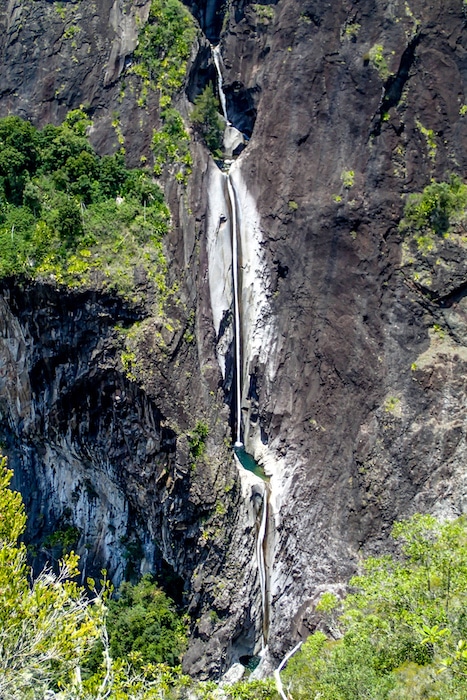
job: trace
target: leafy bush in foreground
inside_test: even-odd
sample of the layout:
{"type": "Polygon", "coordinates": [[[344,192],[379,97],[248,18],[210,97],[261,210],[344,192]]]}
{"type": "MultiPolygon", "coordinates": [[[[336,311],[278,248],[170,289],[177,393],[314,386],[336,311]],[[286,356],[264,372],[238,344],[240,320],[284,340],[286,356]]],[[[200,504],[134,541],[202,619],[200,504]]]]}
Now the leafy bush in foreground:
{"type": "Polygon", "coordinates": [[[400,546],[400,557],[389,556],[367,559],[364,564],[364,573],[351,580],[352,593],[340,604],[336,598],[333,611],[328,594],[324,605],[329,624],[340,629],[341,639],[329,639],[321,632],[314,633],[290,662],[285,674],[291,694],[295,700],[319,698],[323,700],[394,699],[432,698],[458,700],[467,697],[467,614],[467,521],[463,518],[442,524],[429,515],[418,515],[394,526],[393,535],[400,546]]]}

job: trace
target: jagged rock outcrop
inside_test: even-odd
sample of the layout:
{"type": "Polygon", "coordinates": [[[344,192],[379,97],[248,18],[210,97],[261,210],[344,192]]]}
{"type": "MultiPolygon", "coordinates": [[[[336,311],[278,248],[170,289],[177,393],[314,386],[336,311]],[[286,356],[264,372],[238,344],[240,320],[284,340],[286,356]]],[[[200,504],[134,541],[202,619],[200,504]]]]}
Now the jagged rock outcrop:
{"type": "MultiPolygon", "coordinates": [[[[399,227],[406,195],[454,172],[464,177],[467,161],[465,4],[459,0],[373,2],[290,0],[261,4],[240,0],[226,4],[198,3],[194,14],[220,36],[228,117],[250,140],[238,167],[257,210],[262,238],[256,271],[265,283],[272,335],[254,318],[244,364],[252,374],[242,379],[250,391],[243,404],[246,444],[272,474],[273,510],[269,539],[271,617],[269,647],[273,659],[313,626],[312,608],[320,589],[346,581],[363,553],[380,549],[394,520],[421,509],[452,516],[466,511],[465,458],[466,280],[461,240],[443,243],[433,256],[408,261],[399,227]],[[420,283],[430,273],[432,287],[420,283]]],[[[2,414],[9,417],[8,444],[27,475],[32,465],[50,465],[46,483],[55,483],[51,463],[61,460],[83,492],[90,468],[84,445],[96,414],[97,464],[128,509],[122,531],[153,542],[184,581],[197,623],[186,663],[196,672],[215,673],[243,654],[252,654],[260,636],[258,591],[253,560],[254,510],[246,491],[241,498],[237,474],[222,443],[229,430],[222,392],[230,393],[228,366],[224,381],[217,360],[206,243],[208,155],[196,141],[194,170],[186,190],[176,183],[165,183],[175,226],[165,242],[172,279],[179,279],[181,302],[195,317],[193,346],[177,335],[165,356],[158,355],[155,321],[149,321],[140,343],[138,387],[126,380],[116,359],[109,301],[94,299],[87,313],[74,294],[67,298],[75,305],[68,324],[48,322],[58,313],[60,291],[22,292],[5,285],[2,357],[11,381],[2,386],[2,414]],[[188,468],[186,433],[194,427],[193,416],[210,422],[209,464],[193,476],[188,468]],[[101,310],[109,320],[98,322],[77,355],[62,351],[82,324],[77,310],[95,322],[101,310]],[[162,416],[178,438],[175,457],[162,450],[162,416]],[[64,385],[87,407],[83,419],[59,398],[64,385]],[[202,515],[213,512],[223,492],[223,504],[203,537],[202,515]],[[115,404],[116,391],[132,400],[121,419],[115,404]],[[116,473],[101,468],[108,451],[116,473]]],[[[27,115],[38,123],[62,118],[66,110],[87,101],[96,120],[93,141],[104,153],[117,147],[117,135],[110,125],[122,86],[119,76],[134,46],[135,12],[144,20],[149,3],[111,4],[64,3],[79,29],[75,49],[54,3],[34,2],[28,16],[18,0],[3,4],[2,61],[10,76],[0,93],[0,112],[27,115]],[[117,23],[117,11],[128,18],[117,23]]],[[[151,130],[158,119],[157,95],[142,110],[125,90],[118,118],[132,164],[147,153],[151,130]]],[[[204,46],[193,60],[187,84],[190,98],[215,74],[204,46]]],[[[30,497],[31,512],[58,520],[69,495],[57,506],[39,484],[40,500],[30,497]]],[[[83,527],[89,512],[81,509],[83,527]]]]}

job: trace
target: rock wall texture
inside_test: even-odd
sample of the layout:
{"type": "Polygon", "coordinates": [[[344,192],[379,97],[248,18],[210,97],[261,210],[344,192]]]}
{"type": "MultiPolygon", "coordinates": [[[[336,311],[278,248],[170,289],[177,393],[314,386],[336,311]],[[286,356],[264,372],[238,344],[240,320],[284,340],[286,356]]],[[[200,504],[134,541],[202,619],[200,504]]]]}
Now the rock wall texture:
{"type": "MultiPolygon", "coordinates": [[[[467,164],[466,78],[467,72],[466,6],[462,1],[283,0],[263,5],[233,0],[226,4],[200,3],[192,10],[211,37],[220,37],[229,119],[251,139],[237,166],[259,213],[262,242],[261,277],[266,280],[270,317],[259,347],[244,347],[251,375],[242,379],[250,390],[243,403],[246,445],[271,474],[272,504],[268,543],[271,612],[269,650],[275,660],[314,625],[313,604],[322,589],[343,585],[363,554],[381,549],[394,520],[422,509],[450,517],[467,510],[465,391],[467,323],[466,278],[463,243],[442,242],[434,254],[409,260],[399,227],[406,195],[455,172],[463,178],[467,164]]],[[[206,243],[209,174],[208,155],[194,135],[195,168],[187,188],[165,182],[175,224],[166,242],[171,275],[180,285],[179,330],[169,334],[161,352],[157,322],[146,310],[127,309],[90,291],[80,296],[38,285],[5,284],[2,305],[2,411],[6,439],[33,518],[31,528],[38,539],[41,520],[52,530],[67,508],[95,555],[121,573],[124,543],[138,539],[142,548],[135,565],[157,569],[162,556],[183,579],[194,621],[192,644],[185,663],[193,672],[218,673],[241,654],[253,655],[260,636],[258,587],[254,559],[255,500],[251,485],[243,489],[223,440],[229,436],[229,370],[224,382],[217,362],[206,243]],[[140,344],[137,383],[124,376],[112,327],[138,319],[148,324],[140,344]],[[190,468],[188,435],[198,419],[210,423],[207,457],[197,469],[190,468]]],[[[12,0],[0,3],[2,20],[0,113],[25,115],[39,124],[60,120],[68,109],[87,103],[95,120],[93,140],[102,153],[117,148],[117,136],[110,123],[136,40],[136,24],[146,19],[150,3],[66,2],[64,20],[53,2],[12,0]]],[[[118,109],[130,164],[147,155],[151,130],[158,122],[157,94],[141,109],[126,91],[118,109]]],[[[214,72],[202,39],[186,80],[190,100],[214,72]]],[[[190,104],[180,95],[181,110],[187,115],[190,104]]]]}

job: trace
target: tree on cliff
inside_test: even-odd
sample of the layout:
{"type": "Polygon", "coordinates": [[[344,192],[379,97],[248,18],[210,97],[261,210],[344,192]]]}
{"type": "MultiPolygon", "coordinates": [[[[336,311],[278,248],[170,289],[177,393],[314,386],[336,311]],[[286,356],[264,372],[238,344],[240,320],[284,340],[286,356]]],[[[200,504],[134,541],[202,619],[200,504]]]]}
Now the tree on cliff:
{"type": "Polygon", "coordinates": [[[202,137],[210,151],[214,153],[222,148],[222,140],[224,128],[224,123],[218,111],[218,102],[215,96],[211,85],[207,85],[203,92],[195,99],[195,105],[191,114],[191,121],[196,129],[202,137]]]}
{"type": "Polygon", "coordinates": [[[324,700],[356,700],[363,698],[396,700],[426,698],[441,700],[464,700],[467,695],[467,522],[464,517],[442,524],[430,515],[418,515],[394,526],[393,535],[399,547],[399,554],[367,559],[363,565],[364,573],[350,581],[352,593],[340,604],[330,593],[323,595],[319,606],[324,616],[323,623],[339,638],[329,639],[321,632],[314,633],[291,661],[285,675],[294,700],[317,698],[324,700]]]}

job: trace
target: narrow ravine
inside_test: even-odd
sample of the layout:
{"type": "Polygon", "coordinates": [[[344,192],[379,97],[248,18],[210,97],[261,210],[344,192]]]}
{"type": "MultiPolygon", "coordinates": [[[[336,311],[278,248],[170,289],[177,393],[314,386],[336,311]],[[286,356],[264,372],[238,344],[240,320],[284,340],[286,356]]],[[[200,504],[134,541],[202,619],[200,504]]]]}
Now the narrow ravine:
{"type": "MultiPolygon", "coordinates": [[[[232,261],[232,300],[234,315],[233,340],[234,354],[233,410],[234,456],[239,468],[247,470],[257,477],[261,486],[262,502],[257,514],[257,527],[255,548],[261,599],[261,655],[265,652],[267,647],[269,620],[269,585],[269,574],[267,562],[267,538],[270,491],[268,481],[264,471],[251,455],[246,452],[242,430],[242,329],[241,284],[239,277],[240,260],[239,249],[240,238],[238,221],[240,202],[231,173],[232,165],[231,161],[228,171],[222,174],[225,180],[230,222],[232,261]]],[[[212,47],[212,54],[217,74],[217,84],[219,99],[227,130],[233,128],[228,117],[225,95],[223,90],[222,59],[219,45],[212,47]]]]}

